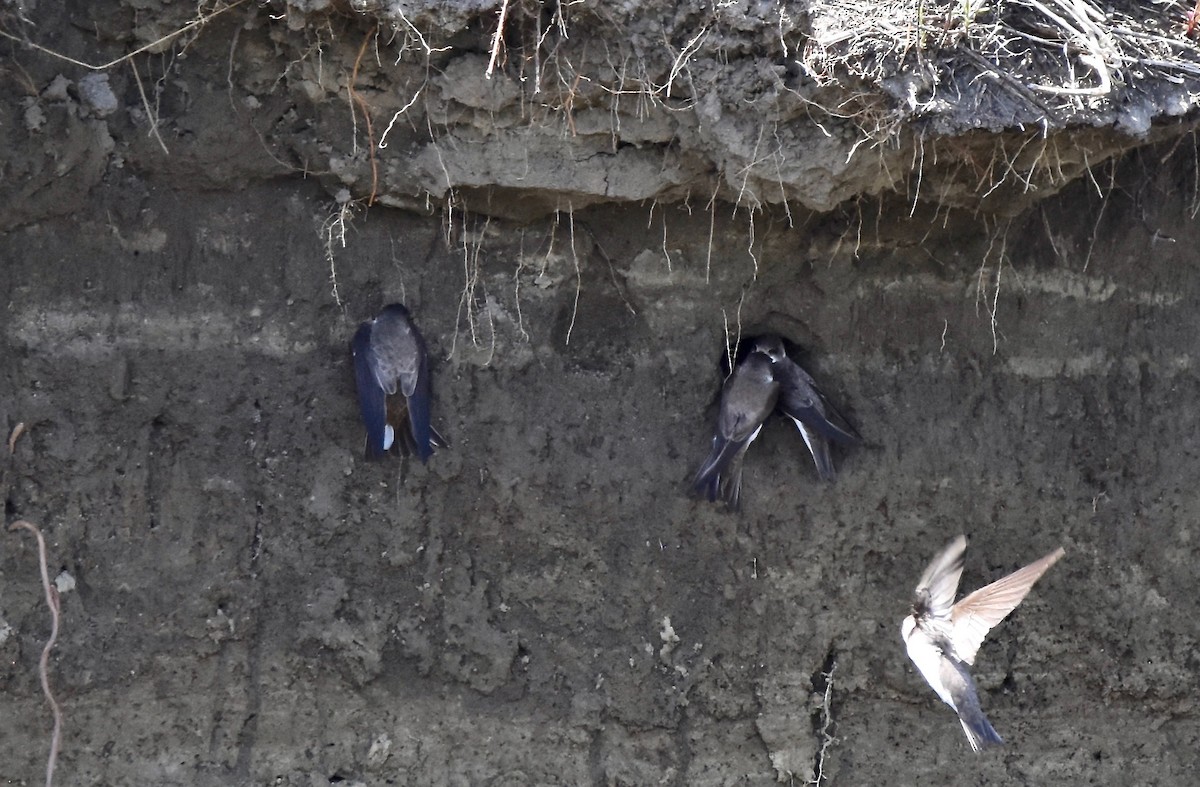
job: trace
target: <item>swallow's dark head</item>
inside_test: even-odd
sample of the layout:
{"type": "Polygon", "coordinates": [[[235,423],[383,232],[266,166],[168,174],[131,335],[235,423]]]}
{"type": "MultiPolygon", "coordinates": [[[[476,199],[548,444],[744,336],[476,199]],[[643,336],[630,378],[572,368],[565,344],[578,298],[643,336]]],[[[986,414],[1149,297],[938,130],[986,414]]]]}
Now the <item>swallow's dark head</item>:
{"type": "Polygon", "coordinates": [[[764,334],[754,338],[752,345],[752,349],[767,356],[774,363],[782,360],[786,358],[786,350],[782,339],[779,335],[773,334],[764,334]]]}
{"type": "Polygon", "coordinates": [[[410,320],[411,316],[408,310],[403,304],[397,303],[393,303],[384,307],[381,311],[379,316],[383,316],[389,314],[401,317],[406,320],[410,320]]]}

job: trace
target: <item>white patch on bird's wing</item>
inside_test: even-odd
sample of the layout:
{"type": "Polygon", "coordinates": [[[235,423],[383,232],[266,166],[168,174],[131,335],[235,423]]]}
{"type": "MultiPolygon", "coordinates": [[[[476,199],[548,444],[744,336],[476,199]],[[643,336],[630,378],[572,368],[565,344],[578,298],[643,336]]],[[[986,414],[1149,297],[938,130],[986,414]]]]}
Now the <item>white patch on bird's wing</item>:
{"type": "Polygon", "coordinates": [[[385,430],[384,434],[383,447],[384,451],[390,450],[394,442],[394,428],[390,425],[385,425],[385,430]]]}
{"type": "Polygon", "coordinates": [[[819,471],[820,469],[820,463],[816,461],[817,452],[814,448],[814,440],[816,437],[814,433],[798,419],[793,419],[809,451],[817,465],[819,471]]]}

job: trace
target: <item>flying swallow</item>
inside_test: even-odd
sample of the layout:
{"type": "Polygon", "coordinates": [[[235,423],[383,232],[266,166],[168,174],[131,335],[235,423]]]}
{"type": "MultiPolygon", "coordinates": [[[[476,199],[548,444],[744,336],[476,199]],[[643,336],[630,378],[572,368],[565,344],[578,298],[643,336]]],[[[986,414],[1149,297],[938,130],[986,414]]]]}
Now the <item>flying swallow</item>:
{"type": "Polygon", "coordinates": [[[351,343],[361,415],[367,432],[366,454],[369,459],[379,459],[394,446],[406,454],[414,453],[425,463],[435,447],[443,447],[448,444],[430,423],[430,382],[426,345],[405,307],[399,304],[392,304],[385,307],[377,317],[360,325],[351,343]],[[399,391],[405,397],[403,406],[396,400],[387,400],[399,391]]]}
{"type": "Polygon", "coordinates": [[[973,662],[978,649],[989,631],[1017,607],[1035,583],[1065,552],[1060,548],[1019,570],[954,602],[962,569],[966,538],[960,534],[927,567],[917,588],[911,614],[902,622],[901,633],[909,656],[924,678],[943,701],[955,710],[973,751],[1004,743],[981,710],[976,687],[967,669],[973,662]]]}
{"type": "Polygon", "coordinates": [[[858,435],[840,427],[829,418],[830,411],[836,412],[809,374],[788,356],[782,338],[775,334],[763,334],[752,339],[752,349],[771,358],[774,366],[774,377],[781,383],[777,409],[793,421],[812,455],[820,478],[826,481],[835,481],[836,475],[830,451],[830,440],[845,444],[857,444],[861,439],[858,435]]]}
{"type": "Polygon", "coordinates": [[[759,352],[751,352],[739,361],[726,379],[721,392],[717,428],[713,438],[712,450],[694,477],[692,488],[712,502],[722,498],[733,510],[739,506],[743,456],[749,445],[758,435],[766,418],[772,413],[779,395],[780,385],[772,374],[773,364],[769,357],[759,352]]]}

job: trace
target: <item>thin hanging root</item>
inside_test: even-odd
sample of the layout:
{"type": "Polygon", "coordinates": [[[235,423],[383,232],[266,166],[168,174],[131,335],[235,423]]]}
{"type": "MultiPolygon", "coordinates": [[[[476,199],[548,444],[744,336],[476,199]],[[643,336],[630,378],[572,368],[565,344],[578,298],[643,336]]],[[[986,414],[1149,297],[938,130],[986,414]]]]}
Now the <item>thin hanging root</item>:
{"type": "Polygon", "coordinates": [[[498,18],[497,28],[494,34],[491,42],[489,63],[485,72],[486,78],[490,79],[494,73],[503,43],[503,36],[509,5],[509,0],[502,0],[498,18]]]}
{"type": "Polygon", "coordinates": [[[48,673],[48,665],[50,654],[58,638],[60,615],[60,604],[57,591],[52,585],[49,578],[45,543],[42,533],[36,525],[24,520],[18,520],[11,525],[9,530],[15,532],[20,529],[29,530],[36,538],[38,546],[39,563],[45,599],[51,614],[51,634],[44,647],[39,662],[39,675],[43,691],[52,710],[54,723],[46,769],[46,787],[51,787],[57,758],[61,742],[62,712],[50,688],[48,673]]]}
{"type": "Polygon", "coordinates": [[[7,445],[11,456],[15,453],[16,447],[16,443],[26,430],[26,426],[24,422],[19,422],[13,429],[9,437],[7,445]]]}
{"type": "Polygon", "coordinates": [[[569,345],[577,316],[582,284],[580,262],[576,247],[574,221],[574,211],[573,206],[568,206],[568,220],[570,244],[570,248],[576,276],[576,285],[570,323],[567,330],[565,345],[569,345]]]}
{"type": "Polygon", "coordinates": [[[825,683],[821,707],[822,726],[820,732],[820,748],[817,755],[813,778],[807,783],[819,786],[827,777],[825,766],[828,750],[836,741],[830,731],[833,722],[832,709],[832,694],[834,682],[833,680],[837,665],[834,659],[828,671],[822,673],[825,683]]]}
{"type": "Polygon", "coordinates": [[[185,33],[202,26],[224,13],[240,6],[248,0],[235,0],[235,2],[220,8],[207,15],[199,16],[181,27],[120,57],[102,64],[94,64],[75,59],[59,52],[31,41],[27,41],[0,29],[0,36],[42,52],[55,58],[92,71],[104,71],[114,66],[131,59],[144,52],[150,51],[185,33]]]}
{"type": "Polygon", "coordinates": [[[329,266],[329,278],[332,288],[332,294],[336,304],[340,308],[344,307],[344,303],[340,296],[337,279],[335,244],[344,249],[346,245],[347,218],[353,218],[354,202],[346,201],[338,204],[322,225],[320,232],[325,238],[324,246],[325,256],[329,266]]]}
{"type": "Polygon", "coordinates": [[[351,100],[352,120],[355,106],[362,113],[367,132],[369,148],[368,152],[372,178],[371,190],[367,202],[368,207],[372,206],[378,193],[378,164],[376,158],[376,147],[369,106],[365,99],[358,93],[354,86],[356,82],[362,59],[369,43],[376,34],[378,29],[378,25],[374,25],[364,38],[356,57],[351,76],[347,89],[351,100]]]}

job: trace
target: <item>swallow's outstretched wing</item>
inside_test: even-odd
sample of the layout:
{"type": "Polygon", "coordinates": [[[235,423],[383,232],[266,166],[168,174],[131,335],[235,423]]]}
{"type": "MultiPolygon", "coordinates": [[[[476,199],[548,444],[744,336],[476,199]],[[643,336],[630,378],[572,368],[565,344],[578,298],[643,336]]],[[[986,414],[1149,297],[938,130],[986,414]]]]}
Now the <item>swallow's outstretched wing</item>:
{"type": "Polygon", "coordinates": [[[963,567],[963,558],[967,542],[965,536],[959,535],[946,546],[929,564],[922,575],[916,589],[913,608],[918,625],[924,625],[930,621],[949,622],[963,567]]]}
{"type": "Polygon", "coordinates": [[[909,656],[922,675],[943,701],[955,710],[973,751],[1003,743],[981,709],[976,687],[967,668],[973,661],[980,644],[990,629],[1001,621],[1021,602],[1032,586],[1064,553],[1061,548],[1008,576],[970,594],[955,604],[954,599],[962,572],[966,538],[960,535],[941,551],[926,568],[917,586],[912,613],[902,624],[902,634],[909,656]]]}
{"type": "Polygon", "coordinates": [[[1061,547],[1036,561],[1001,579],[971,593],[953,605],[950,616],[952,627],[951,638],[956,657],[972,665],[979,647],[990,630],[1008,616],[1022,601],[1039,578],[1066,553],[1061,547]]]}

